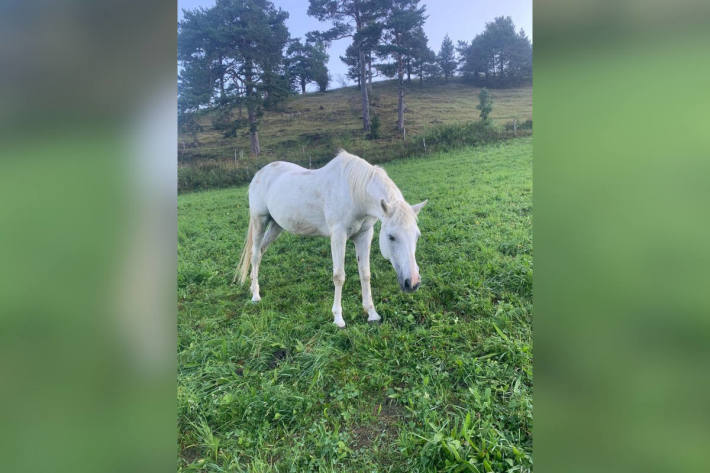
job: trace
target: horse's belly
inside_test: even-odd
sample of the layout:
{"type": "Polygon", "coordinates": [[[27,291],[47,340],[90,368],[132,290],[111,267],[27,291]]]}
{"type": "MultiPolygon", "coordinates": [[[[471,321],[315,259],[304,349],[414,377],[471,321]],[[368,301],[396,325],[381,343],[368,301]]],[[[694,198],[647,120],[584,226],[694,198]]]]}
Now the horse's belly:
{"type": "Polygon", "coordinates": [[[302,203],[290,202],[276,202],[269,206],[270,215],[276,222],[280,226],[287,231],[298,235],[311,236],[328,236],[328,230],[322,210],[322,206],[315,203],[302,203]]]}
{"type": "Polygon", "coordinates": [[[329,233],[323,209],[323,198],[321,182],[317,179],[315,171],[305,169],[290,163],[271,163],[269,171],[271,178],[265,193],[265,199],[268,212],[278,225],[287,231],[295,234],[307,236],[327,236],[329,233]]]}
{"type": "Polygon", "coordinates": [[[328,234],[327,230],[305,218],[299,218],[299,216],[288,216],[280,218],[274,218],[279,225],[287,231],[298,235],[307,236],[327,236],[328,234]]]}

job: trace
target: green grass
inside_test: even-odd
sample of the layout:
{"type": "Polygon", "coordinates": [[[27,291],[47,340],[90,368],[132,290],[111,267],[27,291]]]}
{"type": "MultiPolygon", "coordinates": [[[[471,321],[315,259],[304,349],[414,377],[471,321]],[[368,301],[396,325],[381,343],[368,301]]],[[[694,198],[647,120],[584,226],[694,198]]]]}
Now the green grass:
{"type": "Polygon", "coordinates": [[[400,292],[393,268],[380,256],[376,238],[373,243],[372,284],[376,308],[383,318],[382,325],[368,325],[360,305],[360,289],[352,244],[348,245],[343,303],[345,330],[332,325],[332,272],[328,239],[282,235],[266,252],[261,267],[261,303],[251,305],[247,287],[229,285],[243,242],[248,217],[246,186],[179,196],[178,331],[178,466],[183,471],[313,472],[531,471],[532,467],[532,319],[531,138],[522,138],[502,143],[397,161],[384,166],[410,202],[430,199],[420,216],[421,238],[417,257],[424,282],[414,295],[400,292]]]}
{"type": "MultiPolygon", "coordinates": [[[[249,137],[246,129],[240,129],[235,137],[226,137],[212,126],[213,112],[203,113],[198,120],[204,130],[195,135],[180,133],[178,147],[179,169],[179,189],[183,191],[231,186],[237,183],[247,182],[254,171],[266,163],[277,159],[303,163],[319,163],[332,157],[340,147],[372,160],[385,161],[398,157],[421,153],[423,149],[422,137],[437,127],[479,121],[479,112],[476,108],[480,89],[459,80],[447,82],[426,82],[420,86],[416,80],[409,86],[406,97],[405,125],[407,130],[406,143],[396,128],[397,89],[394,81],[384,81],[373,84],[371,113],[381,118],[381,137],[374,140],[367,139],[362,129],[359,91],[354,87],[337,89],[324,94],[316,93],[291,97],[276,110],[266,110],[261,120],[259,131],[262,153],[258,158],[249,156],[249,137]],[[237,158],[242,150],[244,159],[234,161],[236,151],[237,158]]],[[[499,127],[516,120],[521,124],[532,119],[532,87],[490,90],[493,100],[492,122],[499,127]]],[[[231,118],[237,118],[238,112],[235,107],[231,118]]],[[[520,134],[530,133],[521,129],[520,134]]]]}

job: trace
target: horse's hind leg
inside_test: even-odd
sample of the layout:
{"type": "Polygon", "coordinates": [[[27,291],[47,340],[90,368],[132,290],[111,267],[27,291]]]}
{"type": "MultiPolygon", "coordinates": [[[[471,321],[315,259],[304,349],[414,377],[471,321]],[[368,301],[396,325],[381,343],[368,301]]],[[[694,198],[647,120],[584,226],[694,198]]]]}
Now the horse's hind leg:
{"type": "Polygon", "coordinates": [[[267,217],[265,221],[262,221],[261,226],[262,231],[255,235],[252,257],[252,301],[256,302],[260,301],[258,277],[259,270],[261,259],[267,248],[278,236],[281,233],[282,229],[274,220],[267,217]]]}
{"type": "Polygon", "coordinates": [[[269,215],[261,216],[255,215],[257,216],[252,216],[253,234],[251,260],[251,281],[252,301],[257,302],[261,300],[259,292],[258,272],[262,254],[262,244],[266,231],[266,227],[269,220],[269,215]]]}
{"type": "Polygon", "coordinates": [[[280,235],[283,230],[273,219],[270,219],[265,233],[261,243],[261,253],[263,257],[263,255],[270,244],[280,235]]]}

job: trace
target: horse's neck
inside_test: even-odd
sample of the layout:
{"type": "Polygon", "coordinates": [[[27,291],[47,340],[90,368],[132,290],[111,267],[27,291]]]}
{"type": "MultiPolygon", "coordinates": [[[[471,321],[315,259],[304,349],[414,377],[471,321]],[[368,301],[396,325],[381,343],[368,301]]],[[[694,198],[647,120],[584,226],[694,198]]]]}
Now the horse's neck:
{"type": "Polygon", "coordinates": [[[364,207],[368,215],[375,217],[382,221],[384,214],[381,203],[382,199],[390,203],[403,199],[401,192],[391,179],[385,175],[376,173],[366,187],[364,207]]]}

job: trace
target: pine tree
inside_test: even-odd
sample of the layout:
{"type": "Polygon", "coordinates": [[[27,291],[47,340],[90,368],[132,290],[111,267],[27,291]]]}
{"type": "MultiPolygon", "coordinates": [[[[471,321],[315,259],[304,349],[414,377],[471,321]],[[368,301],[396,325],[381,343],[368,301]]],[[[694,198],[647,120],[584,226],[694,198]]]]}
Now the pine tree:
{"type": "Polygon", "coordinates": [[[378,43],[381,30],[380,18],[385,9],[383,0],[310,0],[308,14],[315,17],[320,21],[333,21],[333,27],[320,35],[326,41],[348,37],[352,38],[354,48],[357,53],[358,81],[360,85],[363,127],[366,131],[370,129],[369,97],[367,83],[369,54],[378,43]]]}
{"type": "Polygon", "coordinates": [[[426,63],[434,60],[435,55],[428,46],[428,39],[422,28],[420,27],[413,33],[413,55],[408,62],[408,73],[415,73],[419,78],[420,86],[423,82],[424,76],[424,66],[426,63]]]}
{"type": "Polygon", "coordinates": [[[359,56],[355,45],[351,45],[346,48],[345,56],[339,56],[340,60],[345,63],[348,67],[346,75],[348,79],[354,80],[360,88],[360,69],[359,56]]]}
{"type": "Polygon", "coordinates": [[[318,41],[312,44],[309,54],[309,56],[311,63],[311,78],[317,85],[320,92],[326,92],[330,80],[330,75],[327,66],[329,56],[326,51],[326,46],[322,41],[318,41]]]}
{"type": "MultiPolygon", "coordinates": [[[[217,0],[216,5],[209,9],[199,9],[185,12],[184,19],[178,25],[178,54],[185,71],[190,67],[200,67],[203,73],[210,75],[211,88],[210,99],[223,107],[230,107],[236,103],[246,105],[252,154],[258,155],[260,151],[258,132],[258,119],[262,107],[272,105],[282,99],[289,92],[285,70],[283,51],[289,36],[285,23],[288,13],[274,7],[273,3],[267,0],[217,0]]],[[[179,94],[189,94],[189,90],[181,87],[179,94]]],[[[200,106],[209,104],[202,97],[200,106]]],[[[191,81],[185,76],[185,84],[191,81]]]]}
{"type": "Polygon", "coordinates": [[[323,91],[327,88],[328,78],[328,72],[326,64],[328,60],[328,56],[326,52],[324,42],[317,40],[311,41],[307,39],[304,45],[299,39],[291,41],[288,48],[288,69],[291,80],[296,82],[302,94],[306,94],[306,86],[308,83],[315,82],[319,84],[319,88],[323,91]]]}
{"type": "Polygon", "coordinates": [[[452,41],[447,34],[442,42],[440,51],[437,56],[437,62],[441,71],[444,76],[445,80],[450,79],[453,75],[458,64],[456,58],[454,46],[452,41]]]}
{"type": "Polygon", "coordinates": [[[420,31],[425,19],[424,13],[425,9],[419,6],[419,0],[389,0],[388,10],[383,29],[383,35],[384,43],[377,49],[380,57],[393,61],[378,65],[379,69],[389,76],[396,76],[398,83],[398,112],[397,126],[400,131],[404,130],[404,105],[405,87],[404,77],[407,63],[413,59],[419,51],[421,36],[420,31]]]}
{"type": "Polygon", "coordinates": [[[464,48],[460,48],[462,58],[461,71],[465,79],[469,80],[479,85],[494,87],[508,87],[529,83],[532,79],[532,45],[522,29],[517,34],[511,17],[499,17],[486,24],[485,31],[476,36],[471,43],[464,48]]]}

